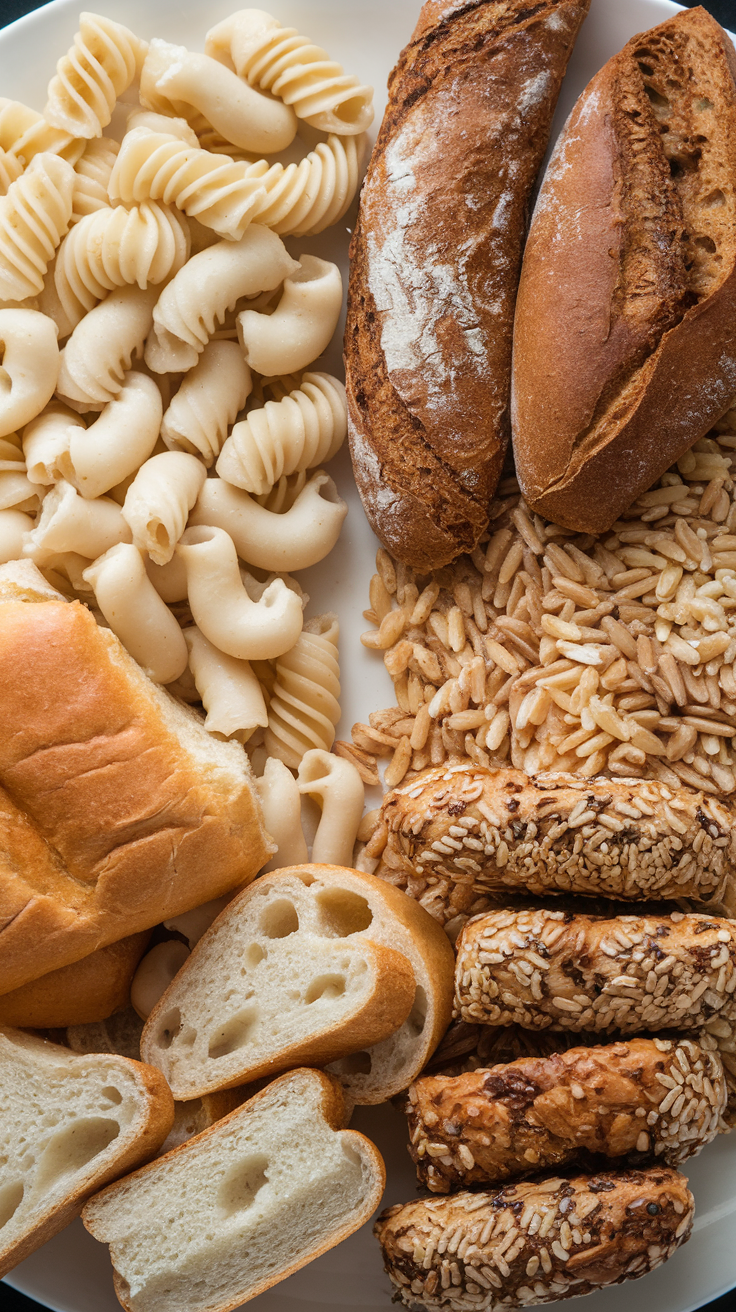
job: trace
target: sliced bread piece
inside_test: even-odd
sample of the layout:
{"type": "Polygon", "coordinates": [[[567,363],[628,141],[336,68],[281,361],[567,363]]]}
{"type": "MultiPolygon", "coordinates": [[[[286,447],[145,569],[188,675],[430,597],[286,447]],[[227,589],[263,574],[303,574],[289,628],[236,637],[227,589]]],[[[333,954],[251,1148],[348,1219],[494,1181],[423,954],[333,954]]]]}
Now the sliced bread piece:
{"type": "Polygon", "coordinates": [[[197,945],[149,1017],[141,1039],[141,1055],[164,1073],[177,1099],[189,1099],[217,1089],[231,1087],[304,1063],[346,1062],[335,1072],[344,1075],[355,1101],[381,1101],[409,1083],[449,1023],[454,959],[447,939],[431,917],[411,899],[369,875],[339,867],[310,864],[267,873],[231,901],[197,945]],[[380,1046],[376,1071],[368,1050],[380,1046]]]}
{"type": "Polygon", "coordinates": [[[89,1196],[105,1184],[151,1158],[170,1131],[173,1120],[173,1100],[163,1077],[154,1069],[115,1055],[77,1055],[35,1036],[8,1028],[0,1030],[0,1162],[0,1276],[5,1274],[69,1223],[89,1196]]]}
{"type": "Polygon", "coordinates": [[[386,1179],[383,1161],[376,1147],[359,1133],[344,1129],[344,1103],[338,1082],[319,1071],[299,1069],[284,1075],[209,1130],[99,1194],[84,1207],[83,1222],[96,1239],[109,1243],[117,1296],[127,1312],[228,1312],[277,1283],[350,1235],[367,1220],[380,1201],[386,1179]]]}

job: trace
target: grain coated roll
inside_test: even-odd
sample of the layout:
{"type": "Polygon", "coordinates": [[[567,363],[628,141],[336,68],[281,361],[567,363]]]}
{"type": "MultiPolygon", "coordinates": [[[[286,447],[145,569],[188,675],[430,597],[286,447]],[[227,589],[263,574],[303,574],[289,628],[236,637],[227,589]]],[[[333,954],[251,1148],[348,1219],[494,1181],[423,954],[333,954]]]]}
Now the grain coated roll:
{"type": "Polygon", "coordinates": [[[423,1199],[388,1208],[373,1228],[382,1247],[385,1265],[400,1300],[409,1307],[422,1306],[432,1312],[490,1312],[581,1295],[646,1274],[666,1260],[690,1235],[695,1205],[684,1176],[671,1169],[655,1167],[647,1170],[617,1171],[509,1185],[499,1191],[463,1192],[445,1198],[423,1199]]]}

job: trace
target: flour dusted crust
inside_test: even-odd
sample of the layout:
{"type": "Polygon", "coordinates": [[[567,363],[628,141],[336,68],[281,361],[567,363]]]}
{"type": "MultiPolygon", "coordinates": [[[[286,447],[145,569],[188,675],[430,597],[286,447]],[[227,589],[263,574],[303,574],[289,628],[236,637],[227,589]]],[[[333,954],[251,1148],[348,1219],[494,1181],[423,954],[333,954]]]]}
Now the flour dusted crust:
{"type": "Polygon", "coordinates": [[[550,123],[567,60],[589,0],[546,0],[530,9],[516,0],[425,5],[412,41],[402,53],[389,82],[389,103],[365,183],[351,253],[352,264],[345,346],[350,439],[356,479],[370,523],[395,555],[420,569],[439,566],[474,546],[486,525],[489,500],[498,481],[509,434],[508,401],[513,308],[530,191],[546,146],[550,123]]]}

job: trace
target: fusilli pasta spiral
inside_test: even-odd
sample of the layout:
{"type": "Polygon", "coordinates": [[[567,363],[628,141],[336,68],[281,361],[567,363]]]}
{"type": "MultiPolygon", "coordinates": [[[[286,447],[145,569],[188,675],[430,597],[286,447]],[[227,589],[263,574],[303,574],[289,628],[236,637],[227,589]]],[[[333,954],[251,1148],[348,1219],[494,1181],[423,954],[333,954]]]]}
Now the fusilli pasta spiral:
{"type": "Polygon", "coordinates": [[[25,459],[18,434],[11,432],[0,438],[0,511],[12,508],[33,512],[39,504],[39,489],[30,482],[27,477],[25,459]]]}
{"type": "Polygon", "coordinates": [[[260,161],[250,166],[250,176],[258,179],[266,193],[254,219],[282,235],[315,235],[337,222],[346,212],[358,188],[361,159],[366,140],[363,136],[344,139],[332,134],[298,163],[268,165],[266,161],[260,161]]]}
{"type": "Polygon", "coordinates": [[[153,324],[153,309],[158,293],[156,286],[143,291],[136,287],[129,286],[113,292],[80,321],[62,351],[58,383],[58,394],[75,409],[82,411],[97,410],[118,396],[134,356],[141,356],[145,340],[153,324]]]}
{"type": "Polygon", "coordinates": [[[49,84],[44,115],[49,123],[80,138],[98,137],[110,121],[116,100],[140,72],[148,46],[125,27],[105,17],[87,12],[80,15],[80,28],[68,53],[58,61],[56,75],[49,84]]]}
{"type": "Polygon", "coordinates": [[[6,195],[9,188],[20,176],[23,170],[23,166],[16,156],[4,150],[0,146],[0,195],[6,195]]]}
{"type": "Polygon", "coordinates": [[[83,152],[85,143],[75,138],[70,134],[52,126],[44,117],[21,102],[0,98],[0,148],[14,155],[25,168],[36,154],[46,152],[58,154],[74,165],[83,152]]]}
{"type": "Polygon", "coordinates": [[[62,244],[56,261],[55,282],[57,293],[70,322],[75,325],[108,292],[120,286],[136,285],[142,289],[151,284],[158,285],[184,265],[189,253],[189,236],[185,221],[171,207],[154,202],[144,202],[140,206],[99,209],[79,221],[70,231],[62,244]]]}
{"type": "Polygon", "coordinates": [[[36,156],[26,170],[10,187],[6,195],[0,199],[0,300],[23,300],[41,291],[46,270],[62,237],[66,233],[71,215],[74,174],[72,165],[55,155],[46,153],[36,156]]]}
{"type": "Polygon", "coordinates": [[[248,9],[236,12],[207,33],[205,50],[208,55],[231,67],[252,86],[271,92],[293,107],[296,115],[320,130],[348,135],[366,131],[373,119],[373,88],[361,85],[355,75],[346,75],[341,65],[331,59],[327,53],[293,28],[287,28],[262,10],[248,9]]]}
{"type": "Polygon", "coordinates": [[[236,342],[210,341],[204,349],[195,368],[187,374],[165,413],[161,428],[161,437],[168,448],[200,456],[209,469],[225,441],[228,429],[245,403],[252,386],[250,371],[236,342]]]}
{"type": "Polygon", "coordinates": [[[110,177],[120,146],[117,141],[103,136],[92,140],[87,143],[83,154],[75,166],[75,176],[71,223],[75,224],[88,215],[100,209],[110,207],[107,189],[110,177]]]}
{"type": "Polygon", "coordinates": [[[221,452],[217,464],[217,472],[222,479],[257,495],[265,494],[284,475],[314,467],[332,458],[340,447],[347,432],[347,413],[344,387],[338,380],[325,373],[305,373],[299,388],[280,401],[269,401],[261,408],[252,411],[234,427],[221,452]]]}
{"type": "Polygon", "coordinates": [[[335,614],[327,614],[307,622],[294,647],[276,661],[276,680],[268,709],[268,723],[264,743],[268,755],[277,757],[292,769],[296,769],[307,751],[313,748],[330,749],[334,741],[336,726],[340,717],[340,686],[337,648],[339,633],[339,625],[335,614]]]}

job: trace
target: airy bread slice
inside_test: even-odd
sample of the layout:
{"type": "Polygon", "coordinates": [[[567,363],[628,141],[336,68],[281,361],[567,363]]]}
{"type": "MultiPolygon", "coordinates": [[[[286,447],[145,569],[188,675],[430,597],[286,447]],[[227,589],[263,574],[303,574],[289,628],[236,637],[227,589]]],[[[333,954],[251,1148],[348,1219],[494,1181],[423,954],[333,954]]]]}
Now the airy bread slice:
{"type": "Polygon", "coordinates": [[[277,1283],[350,1235],[368,1219],[380,1200],[385,1182],[384,1162],[375,1146],[358,1132],[342,1129],[345,1105],[337,1082],[321,1072],[301,1068],[281,1077],[215,1126],[93,1198],[84,1209],[83,1222],[96,1239],[109,1243],[118,1299],[129,1312],[228,1312],[277,1283]]]}
{"type": "Polygon", "coordinates": [[[131,981],[151,936],[150,931],[145,930],[99,949],[78,961],[50,972],[0,997],[0,1025],[38,1029],[60,1028],[103,1021],[129,1002],[131,981]]]}
{"type": "Polygon", "coordinates": [[[231,901],[201,940],[147,1020],[141,1042],[141,1056],[164,1072],[177,1099],[191,1098],[216,1089],[235,1086],[307,1061],[321,1065],[331,1062],[356,1102],[378,1102],[405,1087],[424,1063],[449,1022],[454,962],[450,943],[429,915],[413,901],[374,877],[340,867],[313,864],[283,869],[264,876],[231,901]]]}
{"type": "Polygon", "coordinates": [[[11,1029],[0,1029],[0,1064],[2,1071],[0,1096],[0,1277],[67,1225],[94,1191],[152,1157],[168,1133],[173,1121],[173,1101],[165,1081],[156,1070],[121,1057],[109,1055],[77,1056],[45,1040],[11,1029]]]}
{"type": "Polygon", "coordinates": [[[31,562],[0,566],[0,846],[0,994],[219,895],[252,878],[274,849],[264,828],[248,759],[239,744],[220,741],[205,731],[199,718],[148,679],[110,630],[100,627],[87,607],[54,594],[31,562]]]}

